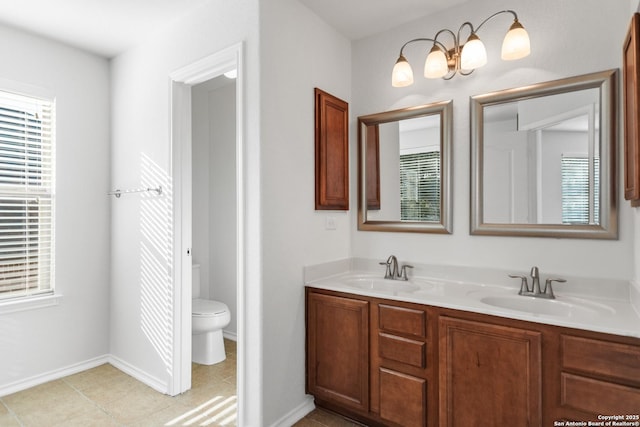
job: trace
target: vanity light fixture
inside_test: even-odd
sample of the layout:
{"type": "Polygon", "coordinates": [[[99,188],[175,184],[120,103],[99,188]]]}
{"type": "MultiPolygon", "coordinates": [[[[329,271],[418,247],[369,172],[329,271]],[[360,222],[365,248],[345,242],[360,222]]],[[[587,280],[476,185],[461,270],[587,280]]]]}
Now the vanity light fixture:
{"type": "Polygon", "coordinates": [[[452,78],[458,73],[465,76],[471,74],[474,70],[486,64],[487,59],[485,46],[478,36],[477,33],[486,22],[498,15],[505,13],[513,14],[514,20],[503,41],[501,56],[503,60],[513,60],[523,58],[530,54],[530,42],[528,34],[519,21],[516,12],[512,10],[505,10],[495,13],[487,18],[476,28],[469,22],[464,22],[456,33],[448,29],[440,29],[433,38],[416,38],[405,43],[400,50],[399,57],[393,69],[392,76],[392,87],[404,87],[413,84],[413,71],[403,53],[404,48],[409,44],[420,41],[431,41],[433,45],[425,61],[424,74],[425,78],[441,78],[448,80],[452,78]],[[437,39],[443,32],[451,35],[453,39],[453,46],[448,48],[437,39]],[[469,27],[470,34],[465,43],[461,43],[460,34],[464,27],[469,27]]]}

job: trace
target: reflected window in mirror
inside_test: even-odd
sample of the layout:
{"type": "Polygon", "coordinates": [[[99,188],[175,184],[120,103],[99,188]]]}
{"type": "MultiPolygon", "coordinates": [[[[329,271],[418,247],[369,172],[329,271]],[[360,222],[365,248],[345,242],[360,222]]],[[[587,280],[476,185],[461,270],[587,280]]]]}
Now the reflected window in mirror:
{"type": "Polygon", "coordinates": [[[572,157],[563,155],[561,160],[562,188],[562,224],[599,224],[599,194],[600,190],[599,183],[599,172],[600,162],[599,157],[594,157],[591,163],[587,156],[580,156],[572,157]],[[593,190],[593,197],[589,196],[593,190]],[[591,173],[593,173],[593,177],[591,180],[591,173]],[[589,167],[592,163],[592,169],[589,167]]]}
{"type": "Polygon", "coordinates": [[[566,237],[615,238],[617,234],[615,199],[615,147],[616,111],[614,103],[615,70],[472,97],[472,203],[471,234],[520,235],[566,237]]]}
{"type": "Polygon", "coordinates": [[[440,222],[441,215],[440,208],[440,164],[441,160],[440,151],[440,121],[438,115],[432,115],[419,118],[401,121],[399,128],[400,140],[399,149],[400,185],[400,219],[406,221],[421,221],[440,222]]]}
{"type": "Polygon", "coordinates": [[[451,101],[432,104],[359,117],[359,229],[375,231],[402,231],[450,233],[450,165],[451,101]]]}

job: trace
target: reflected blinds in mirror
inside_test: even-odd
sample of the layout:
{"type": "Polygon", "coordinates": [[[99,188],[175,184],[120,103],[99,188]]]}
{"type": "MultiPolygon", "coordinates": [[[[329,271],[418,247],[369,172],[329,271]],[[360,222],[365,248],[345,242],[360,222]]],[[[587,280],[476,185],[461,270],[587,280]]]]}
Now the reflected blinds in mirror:
{"type": "Polygon", "coordinates": [[[440,155],[438,151],[400,155],[400,169],[401,219],[412,221],[440,221],[440,155]]]}
{"type": "Polygon", "coordinates": [[[599,181],[599,158],[594,158],[593,176],[590,180],[589,167],[589,159],[586,157],[579,157],[563,156],[561,169],[562,175],[562,220],[564,224],[599,224],[599,194],[600,190],[599,181]],[[590,187],[593,187],[593,197],[590,197],[590,187]],[[591,179],[593,179],[593,184],[589,184],[591,179]]]}

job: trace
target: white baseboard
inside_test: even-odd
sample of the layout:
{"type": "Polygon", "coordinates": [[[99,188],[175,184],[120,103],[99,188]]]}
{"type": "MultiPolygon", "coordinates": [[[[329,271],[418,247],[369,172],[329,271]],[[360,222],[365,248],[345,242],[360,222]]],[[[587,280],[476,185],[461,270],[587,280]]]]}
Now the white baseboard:
{"type": "Polygon", "coordinates": [[[223,330],[223,337],[233,341],[236,341],[237,343],[237,334],[234,332],[227,331],[223,330]]]}
{"type": "Polygon", "coordinates": [[[315,409],[314,398],[310,395],[306,395],[304,402],[271,425],[271,427],[289,427],[293,425],[315,409]]]}
{"type": "Polygon", "coordinates": [[[34,376],[3,385],[0,385],[0,397],[15,393],[44,383],[55,380],[84,371],[110,362],[110,355],[104,355],[82,362],[34,376]]]}
{"type": "Polygon", "coordinates": [[[109,361],[113,366],[159,392],[164,394],[168,394],[168,384],[145,372],[119,358],[114,355],[109,356],[109,361]]]}
{"type": "Polygon", "coordinates": [[[112,355],[104,355],[89,360],[58,369],[3,385],[0,385],[0,397],[8,395],[36,386],[90,369],[94,368],[103,364],[108,363],[112,364],[113,366],[159,392],[167,394],[169,385],[126,362],[112,355]]]}

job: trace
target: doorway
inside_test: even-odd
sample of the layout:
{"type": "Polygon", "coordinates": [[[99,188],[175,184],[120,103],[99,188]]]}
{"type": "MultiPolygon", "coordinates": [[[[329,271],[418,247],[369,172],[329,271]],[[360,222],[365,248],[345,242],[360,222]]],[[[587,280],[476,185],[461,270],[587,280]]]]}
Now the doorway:
{"type": "Polygon", "coordinates": [[[194,293],[191,297],[222,302],[230,309],[230,320],[224,331],[224,337],[236,341],[237,335],[237,259],[236,160],[236,96],[235,77],[229,72],[223,75],[192,86],[192,264],[200,268],[194,268],[192,280],[194,293]]]}
{"type": "Polygon", "coordinates": [[[193,244],[192,233],[193,190],[192,173],[192,88],[222,75],[230,70],[237,70],[235,89],[236,108],[235,157],[235,213],[236,217],[235,238],[235,265],[228,268],[235,268],[237,304],[229,309],[236,311],[237,327],[237,355],[238,377],[237,385],[238,411],[238,421],[242,422],[242,405],[245,388],[242,381],[245,363],[244,324],[245,303],[244,298],[244,238],[243,203],[244,199],[243,162],[243,104],[242,89],[243,85],[242,52],[242,44],[238,44],[180,69],[171,74],[171,149],[173,188],[173,224],[174,246],[173,257],[174,303],[173,371],[168,394],[177,395],[191,388],[191,335],[192,257],[193,244]]]}

